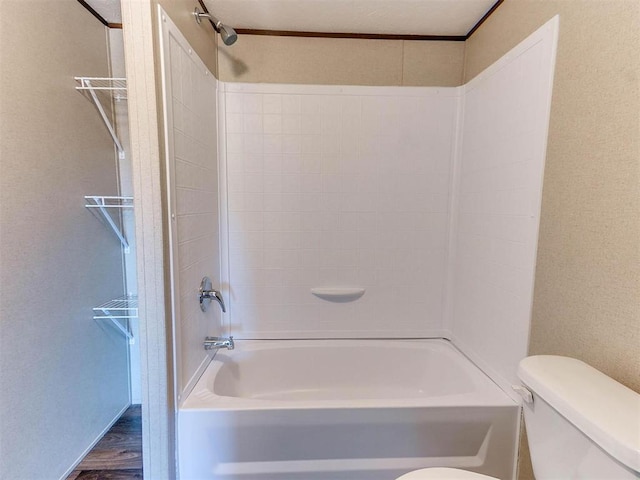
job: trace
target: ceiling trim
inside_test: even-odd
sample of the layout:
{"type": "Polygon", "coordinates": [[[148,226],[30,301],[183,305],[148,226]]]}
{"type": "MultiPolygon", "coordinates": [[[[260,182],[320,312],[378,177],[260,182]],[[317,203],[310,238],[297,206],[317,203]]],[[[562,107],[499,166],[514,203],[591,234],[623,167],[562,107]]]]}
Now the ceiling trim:
{"type": "Polygon", "coordinates": [[[105,19],[84,0],[76,0],[97,19],[105,26],[109,28],[122,29],[122,23],[110,23],[105,19]]]}
{"type": "Polygon", "coordinates": [[[475,32],[493,13],[504,1],[505,0],[497,0],[497,1],[487,12],[466,35],[465,40],[470,38],[475,32]]]}
{"type": "MultiPolygon", "coordinates": [[[[238,34],[272,36],[319,38],[363,39],[398,40],[429,41],[465,41],[471,37],[478,29],[495,11],[505,0],[498,0],[472,28],[466,35],[457,36],[435,35],[406,35],[384,34],[348,33],[316,32],[298,31],[288,31],[261,29],[235,29],[238,34]]],[[[76,0],[106,27],[117,29],[122,29],[122,23],[109,23],[84,0],[76,0]]],[[[203,0],[197,0],[205,13],[209,12],[203,0]]],[[[214,23],[210,20],[211,25],[215,27],[214,23]]]]}
{"type": "Polygon", "coordinates": [[[96,11],[87,3],[83,0],[76,0],[86,9],[105,26],[108,26],[108,22],[96,11]]]}
{"type": "Polygon", "coordinates": [[[272,36],[299,37],[319,38],[364,39],[398,40],[441,41],[465,41],[468,36],[452,36],[430,35],[392,34],[377,34],[355,33],[319,32],[295,31],[266,30],[258,29],[248,29],[236,28],[235,30],[238,34],[272,36]]]}

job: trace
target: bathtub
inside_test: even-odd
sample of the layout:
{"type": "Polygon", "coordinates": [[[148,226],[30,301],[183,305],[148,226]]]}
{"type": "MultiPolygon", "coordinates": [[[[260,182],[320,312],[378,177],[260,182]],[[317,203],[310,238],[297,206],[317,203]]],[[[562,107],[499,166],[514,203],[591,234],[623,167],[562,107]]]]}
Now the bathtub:
{"type": "Polygon", "coordinates": [[[513,479],[520,407],[446,340],[238,340],[234,351],[219,351],[178,411],[179,473],[182,480],[392,480],[411,470],[432,466],[460,467],[505,479],[513,479]]]}

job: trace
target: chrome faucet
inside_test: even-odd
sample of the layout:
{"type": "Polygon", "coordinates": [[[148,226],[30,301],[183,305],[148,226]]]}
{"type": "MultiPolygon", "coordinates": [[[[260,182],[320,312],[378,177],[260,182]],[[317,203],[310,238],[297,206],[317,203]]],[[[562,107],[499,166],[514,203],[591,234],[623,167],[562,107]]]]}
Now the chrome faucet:
{"type": "Polygon", "coordinates": [[[226,309],[223,297],[219,291],[212,289],[212,283],[209,277],[205,276],[202,280],[199,290],[199,299],[200,307],[203,312],[206,312],[208,307],[209,303],[213,300],[217,301],[223,313],[226,313],[226,309]]]}
{"type": "Polygon", "coordinates": [[[205,350],[217,350],[223,348],[225,348],[229,350],[233,350],[235,346],[233,339],[233,335],[227,338],[223,337],[206,337],[204,342],[204,346],[205,350]]]}

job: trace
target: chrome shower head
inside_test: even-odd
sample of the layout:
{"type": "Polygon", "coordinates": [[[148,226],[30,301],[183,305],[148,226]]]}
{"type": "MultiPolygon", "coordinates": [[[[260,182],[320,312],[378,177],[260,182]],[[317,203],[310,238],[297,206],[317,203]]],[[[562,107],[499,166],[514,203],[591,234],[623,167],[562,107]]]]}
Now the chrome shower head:
{"type": "Polygon", "coordinates": [[[238,37],[236,32],[233,28],[228,26],[224,24],[210,13],[205,13],[200,11],[200,9],[196,7],[193,13],[197,23],[200,24],[202,18],[208,18],[212,23],[214,28],[220,35],[224,44],[229,46],[235,43],[238,37]]]}
{"type": "Polygon", "coordinates": [[[219,25],[219,33],[221,37],[224,44],[229,46],[234,44],[238,40],[238,36],[236,32],[233,28],[221,23],[219,25]]]}

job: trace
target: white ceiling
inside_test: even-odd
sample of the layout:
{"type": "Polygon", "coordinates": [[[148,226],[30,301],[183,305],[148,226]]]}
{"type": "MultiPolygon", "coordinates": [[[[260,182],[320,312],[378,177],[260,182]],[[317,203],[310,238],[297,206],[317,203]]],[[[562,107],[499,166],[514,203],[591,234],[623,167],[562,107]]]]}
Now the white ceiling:
{"type": "MultiPolygon", "coordinates": [[[[337,33],[465,36],[494,4],[496,0],[203,0],[210,12],[217,16],[224,23],[236,28],[337,33]]],[[[85,0],[105,19],[111,23],[121,23],[120,0],[85,0]]]]}
{"type": "Polygon", "coordinates": [[[121,14],[121,9],[120,0],[84,0],[89,5],[104,19],[109,23],[122,23],[121,14]]]}
{"type": "Polygon", "coordinates": [[[353,33],[419,35],[442,35],[465,36],[494,4],[497,0],[204,0],[208,10],[224,23],[236,28],[299,31],[338,33],[353,33]]]}

